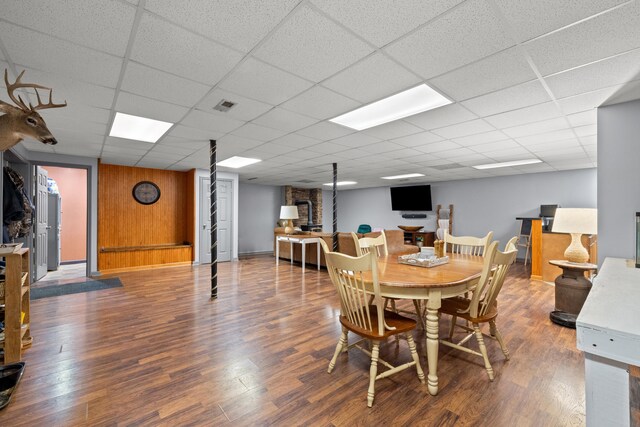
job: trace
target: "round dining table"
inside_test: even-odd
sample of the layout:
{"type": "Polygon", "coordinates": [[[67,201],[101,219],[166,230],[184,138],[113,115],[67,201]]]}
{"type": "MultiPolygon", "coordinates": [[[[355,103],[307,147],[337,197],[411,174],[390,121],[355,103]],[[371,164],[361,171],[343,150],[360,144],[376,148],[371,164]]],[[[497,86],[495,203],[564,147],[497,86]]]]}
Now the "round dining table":
{"type": "Polygon", "coordinates": [[[424,267],[399,263],[397,254],[378,258],[378,277],[382,296],[388,298],[419,300],[426,300],[426,353],[428,368],[428,390],[431,395],[436,395],[438,391],[438,379],[437,372],[439,341],[439,319],[438,312],[441,306],[442,299],[460,295],[474,288],[480,277],[483,268],[484,258],[480,256],[449,254],[449,262],[435,267],[424,267]]]}

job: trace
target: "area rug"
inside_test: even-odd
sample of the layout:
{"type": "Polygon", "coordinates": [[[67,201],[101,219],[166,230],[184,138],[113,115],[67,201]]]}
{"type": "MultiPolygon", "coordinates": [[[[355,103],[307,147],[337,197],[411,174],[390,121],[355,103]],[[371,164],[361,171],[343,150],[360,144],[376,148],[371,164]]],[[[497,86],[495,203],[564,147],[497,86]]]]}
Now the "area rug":
{"type": "Polygon", "coordinates": [[[81,282],[47,286],[37,287],[32,287],[31,292],[31,300],[33,300],[56,296],[94,291],[119,287],[123,286],[119,278],[107,278],[109,279],[93,280],[86,280],[81,282]]]}

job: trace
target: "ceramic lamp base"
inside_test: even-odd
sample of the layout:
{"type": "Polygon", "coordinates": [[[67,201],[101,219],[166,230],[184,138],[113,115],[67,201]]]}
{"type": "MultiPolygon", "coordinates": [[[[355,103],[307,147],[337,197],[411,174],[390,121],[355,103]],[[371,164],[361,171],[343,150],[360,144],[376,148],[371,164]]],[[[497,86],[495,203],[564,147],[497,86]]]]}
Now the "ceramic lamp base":
{"type": "Polygon", "coordinates": [[[287,224],[284,230],[286,234],[292,234],[294,231],[293,221],[290,219],[289,219],[287,224]]]}
{"type": "Polygon", "coordinates": [[[583,247],[581,240],[581,233],[571,233],[571,243],[564,253],[565,258],[570,262],[579,263],[585,263],[589,261],[589,254],[587,250],[583,247]]]}

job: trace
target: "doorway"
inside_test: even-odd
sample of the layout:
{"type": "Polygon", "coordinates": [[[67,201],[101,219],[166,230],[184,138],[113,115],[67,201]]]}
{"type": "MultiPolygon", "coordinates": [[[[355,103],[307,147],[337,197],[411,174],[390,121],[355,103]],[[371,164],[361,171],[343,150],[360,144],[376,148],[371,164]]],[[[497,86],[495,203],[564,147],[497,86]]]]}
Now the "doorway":
{"type": "MultiPolygon", "coordinates": [[[[219,262],[231,261],[232,246],[233,208],[233,181],[219,179],[217,182],[216,192],[217,196],[217,220],[218,224],[217,243],[217,254],[219,262]]],[[[201,177],[199,184],[200,218],[199,231],[199,263],[211,263],[211,232],[210,209],[210,179],[201,177]]]]}
{"type": "Polygon", "coordinates": [[[36,227],[35,264],[36,280],[42,281],[76,279],[87,277],[87,253],[88,170],[83,168],[76,168],[48,165],[36,166],[36,202],[37,220],[36,227]]]}

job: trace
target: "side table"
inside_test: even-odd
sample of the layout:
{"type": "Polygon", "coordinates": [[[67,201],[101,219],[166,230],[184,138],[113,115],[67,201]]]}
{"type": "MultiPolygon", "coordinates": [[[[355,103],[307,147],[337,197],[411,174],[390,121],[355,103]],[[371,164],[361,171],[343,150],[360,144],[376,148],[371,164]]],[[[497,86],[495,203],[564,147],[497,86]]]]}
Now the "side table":
{"type": "Polygon", "coordinates": [[[584,273],[590,271],[596,270],[598,265],[587,263],[574,263],[564,260],[550,260],[549,263],[562,269],[562,274],[555,279],[555,310],[550,313],[550,320],[559,325],[575,329],[576,319],[582,308],[592,286],[591,281],[585,277],[584,273]]]}
{"type": "Polygon", "coordinates": [[[305,270],[306,250],[306,244],[313,243],[317,244],[317,267],[320,271],[320,237],[297,237],[289,235],[282,235],[276,237],[276,265],[280,264],[279,263],[279,246],[280,242],[290,242],[290,260],[293,265],[293,244],[302,244],[301,264],[302,262],[302,274],[305,270]]]}

